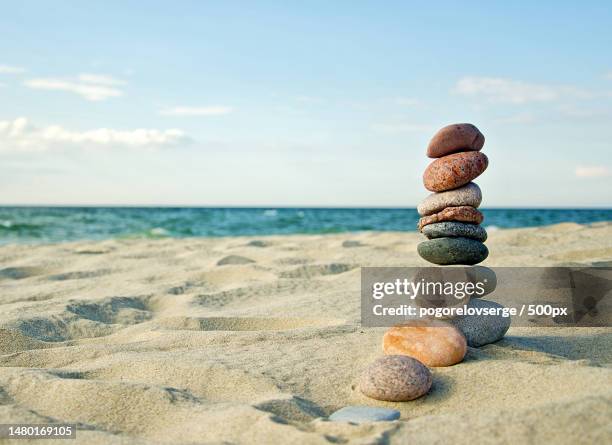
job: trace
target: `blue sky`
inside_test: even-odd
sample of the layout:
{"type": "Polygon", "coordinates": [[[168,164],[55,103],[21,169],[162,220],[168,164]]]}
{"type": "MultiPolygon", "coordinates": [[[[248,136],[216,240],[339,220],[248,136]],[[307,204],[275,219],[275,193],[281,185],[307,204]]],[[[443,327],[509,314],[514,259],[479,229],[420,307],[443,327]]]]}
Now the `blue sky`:
{"type": "Polygon", "coordinates": [[[612,145],[610,134],[612,119],[612,10],[606,2],[512,2],[329,2],[49,2],[27,1],[2,3],[0,51],[0,204],[242,205],[351,206],[413,206],[427,194],[420,177],[428,162],[424,147],[437,128],[453,122],[472,122],[484,132],[490,167],[478,181],[484,193],[483,206],[612,206],[612,145]]]}

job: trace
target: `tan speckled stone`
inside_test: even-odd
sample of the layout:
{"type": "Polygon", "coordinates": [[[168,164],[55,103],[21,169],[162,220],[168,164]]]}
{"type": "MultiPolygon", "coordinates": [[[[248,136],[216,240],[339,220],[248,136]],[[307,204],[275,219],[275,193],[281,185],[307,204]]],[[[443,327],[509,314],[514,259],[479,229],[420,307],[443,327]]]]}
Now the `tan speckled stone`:
{"type": "Polygon", "coordinates": [[[471,182],[461,187],[438,193],[433,193],[428,196],[419,204],[417,208],[419,215],[424,216],[433,214],[447,207],[464,206],[470,206],[476,208],[479,206],[482,200],[482,194],[480,188],[476,183],[471,182]]]}
{"type": "Polygon", "coordinates": [[[428,368],[416,359],[402,355],[388,355],[378,359],[366,368],[359,379],[359,389],[365,395],[374,399],[386,401],[406,401],[415,399],[427,393],[432,385],[432,375],[428,368]]]}
{"type": "Polygon", "coordinates": [[[434,161],[428,166],[423,175],[423,183],[428,190],[435,192],[440,192],[457,188],[463,186],[477,177],[485,171],[488,165],[488,158],[483,154],[479,152],[463,152],[445,156],[434,161]]]}
{"type": "Polygon", "coordinates": [[[468,223],[478,224],[482,223],[484,217],[480,211],[470,206],[460,206],[458,207],[448,207],[437,213],[420,218],[418,225],[418,229],[420,230],[425,226],[429,224],[446,221],[456,221],[468,223]]]}
{"type": "Polygon", "coordinates": [[[427,156],[433,158],[438,158],[453,153],[464,151],[481,151],[485,141],[484,135],[480,132],[476,126],[468,123],[461,123],[446,126],[439,130],[432,138],[427,149],[427,156]]]}
{"type": "Polygon", "coordinates": [[[441,321],[432,320],[420,322],[415,321],[413,326],[392,327],[383,336],[383,352],[388,355],[405,355],[416,359],[428,366],[437,367],[451,366],[462,361],[467,351],[466,339],[458,329],[451,325],[441,321]]]}

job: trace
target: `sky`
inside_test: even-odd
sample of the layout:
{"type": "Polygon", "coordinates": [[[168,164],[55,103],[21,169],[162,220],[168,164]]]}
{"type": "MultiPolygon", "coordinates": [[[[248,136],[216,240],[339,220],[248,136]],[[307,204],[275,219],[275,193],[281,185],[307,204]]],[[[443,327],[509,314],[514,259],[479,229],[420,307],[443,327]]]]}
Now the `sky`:
{"type": "Polygon", "coordinates": [[[425,155],[426,145],[438,128],[456,122],[472,122],[485,134],[489,169],[476,181],[483,190],[483,207],[612,207],[612,9],[607,2],[468,2],[348,1],[337,0],[293,2],[121,1],[0,1],[0,205],[338,206],[413,207],[428,194],[422,184],[422,173],[430,161],[425,155]]]}

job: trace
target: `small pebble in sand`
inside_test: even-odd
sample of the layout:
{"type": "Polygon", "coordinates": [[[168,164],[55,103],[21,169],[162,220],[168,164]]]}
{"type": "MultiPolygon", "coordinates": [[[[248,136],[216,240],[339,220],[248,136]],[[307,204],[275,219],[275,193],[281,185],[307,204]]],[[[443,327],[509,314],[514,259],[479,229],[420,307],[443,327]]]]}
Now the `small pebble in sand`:
{"type": "Polygon", "coordinates": [[[467,351],[466,339],[458,329],[447,323],[440,321],[430,320],[432,321],[414,322],[414,326],[403,326],[390,328],[383,336],[383,352],[388,355],[405,355],[416,359],[428,366],[437,367],[451,366],[462,361],[467,351]]]}
{"type": "Polygon", "coordinates": [[[432,375],[428,368],[416,359],[402,355],[387,355],[376,360],[364,370],[359,381],[359,389],[365,395],[374,399],[386,401],[406,401],[415,399],[427,393],[432,385],[432,375]]]}
{"type": "Polygon", "coordinates": [[[342,422],[348,422],[357,424],[366,422],[389,421],[400,419],[400,412],[397,410],[385,408],[362,406],[348,406],[343,408],[342,408],[330,415],[328,419],[331,421],[342,422]]]}

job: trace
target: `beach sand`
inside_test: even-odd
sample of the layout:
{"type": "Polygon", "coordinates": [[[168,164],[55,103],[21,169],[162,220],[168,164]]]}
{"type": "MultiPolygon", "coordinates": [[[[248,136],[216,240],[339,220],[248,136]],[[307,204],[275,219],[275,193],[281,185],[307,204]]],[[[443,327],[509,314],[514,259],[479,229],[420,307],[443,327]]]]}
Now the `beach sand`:
{"type": "MultiPolygon", "coordinates": [[[[5,246],[0,248],[0,423],[46,423],[50,421],[80,424],[76,443],[309,443],[411,443],[469,444],[482,443],[608,443],[612,442],[612,328],[511,328],[503,341],[468,351],[464,362],[448,368],[433,368],[434,382],[429,394],[415,401],[400,403],[380,402],[366,398],[355,389],[357,377],[367,364],[381,355],[382,328],[360,328],[360,266],[426,266],[416,253],[419,233],[374,233],[197,239],[117,240],[34,246],[5,246]],[[388,406],[402,411],[400,421],[356,425],[326,421],[321,418],[346,405],[388,406]]],[[[548,227],[493,231],[487,244],[491,253],[484,266],[534,266],[580,264],[609,264],[612,259],[612,223],[579,224],[567,223],[548,227]]]]}

